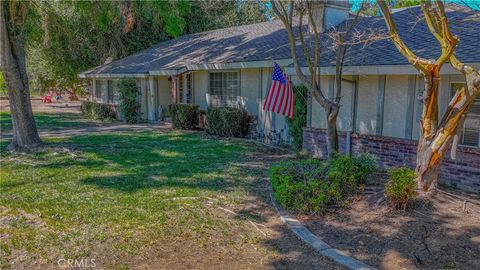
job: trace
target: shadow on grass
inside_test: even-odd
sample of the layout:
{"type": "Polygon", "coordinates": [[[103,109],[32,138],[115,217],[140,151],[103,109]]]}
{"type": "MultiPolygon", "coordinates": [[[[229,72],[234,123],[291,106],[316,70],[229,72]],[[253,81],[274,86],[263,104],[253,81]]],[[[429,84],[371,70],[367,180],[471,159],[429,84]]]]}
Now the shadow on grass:
{"type": "MultiPolygon", "coordinates": [[[[91,125],[93,124],[93,121],[83,118],[82,115],[71,113],[52,113],[34,112],[34,116],[37,127],[39,129],[59,130],[65,128],[77,127],[91,125]]],[[[10,132],[12,129],[12,121],[10,112],[2,111],[0,114],[0,129],[2,132],[10,132]]]]}
{"type": "MultiPolygon", "coordinates": [[[[172,133],[165,134],[159,133],[144,133],[132,134],[123,133],[73,137],[66,143],[74,146],[78,150],[87,155],[94,155],[96,160],[87,159],[77,164],[96,172],[99,172],[99,176],[92,176],[81,179],[82,183],[108,189],[113,189],[124,192],[133,192],[145,189],[153,189],[167,187],[183,187],[193,189],[224,190],[228,191],[234,185],[242,184],[241,181],[231,181],[225,177],[230,164],[239,161],[239,157],[245,149],[242,145],[225,143],[220,141],[206,139],[197,133],[188,134],[172,133]]],[[[52,166],[71,166],[71,162],[60,162],[52,166]]]]}

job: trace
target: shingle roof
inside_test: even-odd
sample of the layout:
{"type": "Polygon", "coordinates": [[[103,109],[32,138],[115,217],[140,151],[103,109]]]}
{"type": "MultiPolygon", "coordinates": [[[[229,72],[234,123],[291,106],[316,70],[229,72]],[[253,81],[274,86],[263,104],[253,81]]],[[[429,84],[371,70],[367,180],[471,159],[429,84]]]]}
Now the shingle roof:
{"type": "Polygon", "coordinates": [[[228,28],[193,34],[185,35],[178,38],[162,42],[157,45],[133,55],[96,68],[85,73],[87,74],[98,73],[145,73],[152,71],[175,69],[179,69],[188,65],[193,65],[209,63],[213,64],[252,61],[271,60],[290,58],[290,49],[286,33],[280,21],[275,20],[267,22],[228,28]]]}
{"type": "MultiPolygon", "coordinates": [[[[281,22],[277,20],[273,21],[234,27],[187,35],[160,43],[150,48],[130,56],[96,68],[83,74],[146,73],[150,71],[171,70],[177,70],[189,65],[212,64],[255,61],[286,59],[290,59],[291,55],[287,35],[281,22]]],[[[426,58],[435,58],[441,53],[438,43],[429,31],[424,21],[420,19],[422,12],[418,6],[394,12],[393,16],[400,34],[406,44],[419,56],[426,58]]],[[[450,5],[447,11],[452,33],[459,36],[460,41],[455,53],[460,60],[467,62],[480,62],[479,46],[480,42],[480,12],[473,13],[467,12],[462,8],[450,5]]],[[[383,65],[398,65],[409,64],[406,60],[397,50],[392,42],[388,38],[367,44],[357,44],[349,48],[344,64],[348,66],[383,65]]],[[[361,17],[356,28],[360,31],[373,28],[378,32],[387,33],[386,26],[382,17],[361,17]]],[[[335,65],[335,52],[330,48],[324,48],[321,58],[322,67],[335,65]]]]}
{"type": "MultiPolygon", "coordinates": [[[[406,44],[417,56],[429,59],[435,59],[440,55],[441,49],[439,43],[430,32],[423,18],[422,12],[420,7],[411,7],[392,14],[398,30],[401,37],[406,44]]],[[[455,55],[462,61],[470,63],[476,62],[480,62],[480,12],[474,13],[456,5],[451,4],[447,6],[447,16],[449,20],[451,32],[459,37],[459,43],[455,51],[455,55]]],[[[384,39],[364,44],[357,44],[350,47],[345,58],[344,65],[349,66],[380,65],[398,65],[409,64],[404,56],[400,54],[390,39],[384,39]]],[[[362,17],[358,22],[356,29],[363,31],[369,28],[374,29],[378,33],[388,33],[383,17],[362,17]]],[[[330,49],[322,53],[322,63],[326,66],[330,66],[335,65],[335,52],[330,49]]]]}

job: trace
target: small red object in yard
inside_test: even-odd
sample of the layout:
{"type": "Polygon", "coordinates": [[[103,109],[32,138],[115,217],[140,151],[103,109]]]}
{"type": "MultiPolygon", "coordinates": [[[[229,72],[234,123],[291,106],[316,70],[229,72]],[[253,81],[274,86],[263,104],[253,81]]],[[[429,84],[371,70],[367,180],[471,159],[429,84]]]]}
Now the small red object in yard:
{"type": "Polygon", "coordinates": [[[53,93],[52,91],[49,91],[47,95],[43,96],[42,97],[42,102],[45,103],[52,103],[52,99],[53,93]]]}

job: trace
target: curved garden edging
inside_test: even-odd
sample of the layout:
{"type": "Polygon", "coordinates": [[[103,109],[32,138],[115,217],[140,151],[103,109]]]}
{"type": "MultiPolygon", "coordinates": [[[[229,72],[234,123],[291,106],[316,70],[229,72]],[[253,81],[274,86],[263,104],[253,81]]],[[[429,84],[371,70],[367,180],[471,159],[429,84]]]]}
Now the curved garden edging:
{"type": "Polygon", "coordinates": [[[375,270],[375,268],[360,261],[352,257],[345,254],[339,250],[333,248],[329,245],[320,239],[304,226],[296,219],[292,218],[280,207],[276,205],[272,189],[268,181],[267,183],[270,199],[272,204],[274,208],[277,212],[280,218],[297,237],[310,246],[315,250],[321,254],[332,259],[337,263],[346,267],[353,270],[375,270]]]}

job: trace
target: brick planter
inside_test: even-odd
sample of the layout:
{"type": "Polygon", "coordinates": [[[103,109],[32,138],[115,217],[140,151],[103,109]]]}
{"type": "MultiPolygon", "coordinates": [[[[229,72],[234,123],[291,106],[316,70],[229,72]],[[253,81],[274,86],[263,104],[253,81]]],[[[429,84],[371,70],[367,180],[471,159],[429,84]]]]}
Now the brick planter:
{"type": "MultiPolygon", "coordinates": [[[[373,135],[366,135],[351,133],[351,154],[356,155],[365,152],[373,154],[377,159],[380,166],[386,168],[405,166],[415,168],[417,141],[373,135]]],[[[440,183],[453,185],[460,189],[472,192],[480,193],[480,148],[458,146],[456,161],[452,160],[448,152],[440,167],[440,183]]],[[[315,156],[321,158],[326,158],[326,134],[324,129],[304,128],[303,137],[303,146],[306,151],[315,156]]],[[[339,142],[340,152],[345,153],[346,147],[346,133],[342,131],[339,135],[339,142]]]]}

